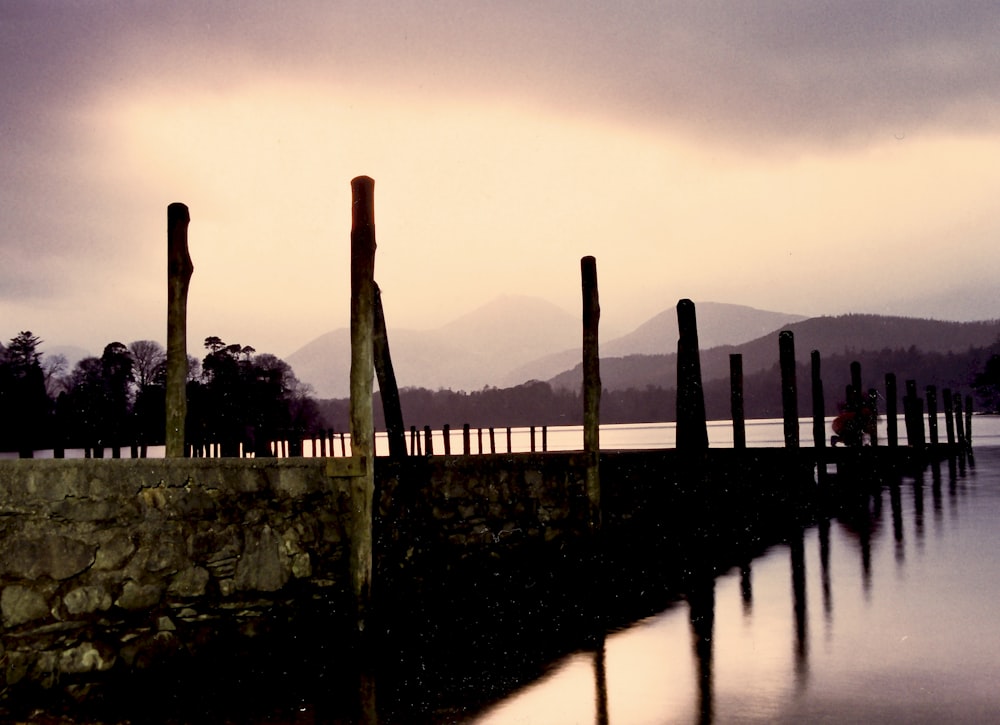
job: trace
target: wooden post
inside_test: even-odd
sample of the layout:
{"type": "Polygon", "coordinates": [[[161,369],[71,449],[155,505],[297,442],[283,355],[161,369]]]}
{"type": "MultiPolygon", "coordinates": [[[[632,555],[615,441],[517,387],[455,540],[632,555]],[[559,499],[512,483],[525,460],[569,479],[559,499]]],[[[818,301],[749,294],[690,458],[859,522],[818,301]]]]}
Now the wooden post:
{"type": "Polygon", "coordinates": [[[542,441],[542,452],[547,452],[548,448],[547,447],[547,425],[543,425],[541,433],[542,441]]]}
{"type": "Polygon", "coordinates": [[[357,610],[358,629],[363,631],[372,599],[373,548],[374,462],[373,384],[374,358],[373,338],[375,311],[374,267],[376,246],[374,224],[373,179],[362,176],[352,179],[351,281],[351,331],[350,410],[352,457],[360,460],[365,475],[353,478],[351,488],[354,513],[350,534],[350,567],[357,610]]]}
{"type": "Polygon", "coordinates": [[[166,370],[166,438],[165,455],[169,458],[180,458],[185,456],[185,421],[187,409],[186,386],[188,370],[187,357],[187,302],[190,279],[193,273],[193,267],[188,248],[188,229],[190,218],[188,207],[181,203],[173,203],[168,206],[168,296],[166,370]]]}
{"type": "Polygon", "coordinates": [[[870,442],[871,446],[878,446],[878,394],[876,388],[869,388],[868,393],[868,405],[873,414],[872,429],[870,436],[870,442]]]}
{"type": "Polygon", "coordinates": [[[943,388],[942,395],[945,417],[946,435],[946,439],[949,446],[954,446],[956,441],[955,435],[954,416],[952,393],[949,388],[943,388]]]}
{"type": "Polygon", "coordinates": [[[410,455],[414,456],[419,454],[418,446],[419,444],[419,440],[416,427],[411,425],[410,428],[410,455]]]}
{"type": "Polygon", "coordinates": [[[489,433],[490,453],[495,455],[496,449],[495,432],[494,427],[491,426],[489,429],[489,433]]]}
{"type": "Polygon", "coordinates": [[[374,363],[379,386],[386,427],[390,457],[395,459],[407,457],[405,431],[398,388],[391,359],[380,289],[373,281],[374,293],[374,316],[373,345],[374,363]]]}
{"type": "Polygon", "coordinates": [[[784,330],[779,333],[779,357],[781,376],[781,386],[785,445],[789,448],[799,448],[798,404],[797,397],[796,369],[794,347],[794,336],[792,331],[784,330]]]}
{"type": "Polygon", "coordinates": [[[424,426],[424,436],[426,455],[430,456],[433,455],[433,446],[432,431],[430,426],[424,426]]]}
{"type": "Polygon", "coordinates": [[[512,450],[512,436],[511,427],[507,425],[506,430],[506,435],[507,453],[510,453],[512,450]]]}
{"type": "Polygon", "coordinates": [[[533,424],[530,428],[530,450],[532,453],[536,452],[536,428],[533,424]]]}
{"type": "Polygon", "coordinates": [[[471,454],[470,426],[467,422],[463,426],[463,454],[467,456],[471,454]]]}
{"type": "Polygon", "coordinates": [[[730,367],[731,411],[733,430],[734,449],[743,451],[746,447],[746,437],[744,391],[743,385],[744,381],[742,355],[738,353],[729,355],[730,367]]]}
{"type": "Polygon", "coordinates": [[[596,264],[596,257],[586,256],[581,259],[583,319],[582,353],[583,381],[583,440],[586,463],[585,483],[589,502],[589,524],[591,531],[600,531],[602,523],[601,502],[601,488],[599,470],[600,442],[600,402],[602,387],[600,376],[599,343],[599,331],[600,311],[596,264]]]}
{"type": "Polygon", "coordinates": [[[963,415],[962,397],[960,393],[956,393],[953,397],[953,401],[955,412],[955,422],[957,434],[957,441],[960,448],[964,450],[967,444],[966,439],[963,415]]]}
{"type": "Polygon", "coordinates": [[[682,299],[676,305],[679,332],[677,362],[676,439],[677,450],[688,452],[705,451],[708,447],[707,425],[700,364],[695,305],[690,299],[682,299]]]}
{"type": "Polygon", "coordinates": [[[811,381],[813,428],[813,441],[818,453],[824,451],[826,444],[825,401],[824,389],[821,374],[821,356],[819,350],[812,350],[811,355],[811,381]]]}
{"type": "Polygon", "coordinates": [[[923,402],[917,394],[916,380],[907,380],[905,384],[904,407],[904,415],[906,424],[908,444],[912,447],[923,448],[925,444],[925,439],[923,419],[923,402]]]}
{"type": "Polygon", "coordinates": [[[451,424],[444,424],[442,430],[443,437],[444,443],[444,455],[451,455],[450,425],[451,424]]]}
{"type": "Polygon", "coordinates": [[[973,399],[971,395],[965,395],[965,444],[967,449],[971,451],[972,445],[972,426],[973,404],[973,399]]]}
{"type": "Polygon", "coordinates": [[[937,412],[937,397],[936,386],[932,385],[927,385],[925,391],[927,409],[927,415],[930,444],[933,446],[937,446],[939,442],[937,412]]]}
{"type": "Polygon", "coordinates": [[[887,442],[890,447],[898,447],[898,432],[897,385],[895,373],[887,373],[885,376],[886,400],[886,420],[887,442]]]}

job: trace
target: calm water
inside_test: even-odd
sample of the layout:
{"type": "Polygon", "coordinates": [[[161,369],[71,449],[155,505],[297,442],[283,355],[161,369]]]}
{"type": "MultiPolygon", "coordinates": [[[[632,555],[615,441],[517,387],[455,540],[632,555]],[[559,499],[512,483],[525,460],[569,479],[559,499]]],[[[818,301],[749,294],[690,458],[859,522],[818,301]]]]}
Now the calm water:
{"type": "MultiPolygon", "coordinates": [[[[932,469],[920,478],[906,478],[870,500],[863,514],[836,518],[804,531],[801,541],[772,547],[742,572],[736,569],[716,578],[708,634],[699,646],[690,606],[685,602],[607,636],[602,649],[577,652],[560,661],[546,675],[470,721],[476,725],[546,723],[801,723],[805,722],[1000,723],[1000,446],[977,449],[974,466],[952,471],[944,464],[936,481],[932,469]]],[[[705,637],[704,614],[699,628],[705,637]]]]}

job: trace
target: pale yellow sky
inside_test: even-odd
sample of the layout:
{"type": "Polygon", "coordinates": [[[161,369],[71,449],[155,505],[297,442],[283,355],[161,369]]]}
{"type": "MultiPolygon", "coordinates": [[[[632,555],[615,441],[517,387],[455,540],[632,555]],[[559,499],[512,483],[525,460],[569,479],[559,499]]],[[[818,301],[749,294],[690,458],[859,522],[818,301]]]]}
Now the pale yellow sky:
{"type": "Polygon", "coordinates": [[[0,11],[0,26],[30,78],[8,85],[3,139],[12,160],[2,186],[4,273],[0,279],[0,339],[28,328],[52,344],[80,345],[96,353],[108,341],[164,337],[166,207],[181,200],[191,208],[190,246],[196,270],[191,284],[189,338],[193,353],[207,334],[284,356],[348,319],[350,178],[365,173],[376,180],[377,276],[391,327],[433,328],[502,294],[535,295],[575,313],[579,306],[579,258],[596,255],[606,332],[626,332],[683,297],[806,314],[877,312],[972,319],[1000,317],[994,296],[1000,215],[993,200],[1000,183],[996,81],[979,66],[998,56],[962,18],[900,27],[899,16],[872,14],[867,25],[831,10],[828,18],[767,2],[741,19],[682,3],[636,5],[619,18],[594,5],[494,8],[490,11],[419,13],[416,7],[300,2],[278,12],[265,5],[230,9],[181,3],[148,15],[103,6],[75,22],[45,5],[35,12],[0,11]],[[769,21],[782,6],[783,29],[769,21]]]}

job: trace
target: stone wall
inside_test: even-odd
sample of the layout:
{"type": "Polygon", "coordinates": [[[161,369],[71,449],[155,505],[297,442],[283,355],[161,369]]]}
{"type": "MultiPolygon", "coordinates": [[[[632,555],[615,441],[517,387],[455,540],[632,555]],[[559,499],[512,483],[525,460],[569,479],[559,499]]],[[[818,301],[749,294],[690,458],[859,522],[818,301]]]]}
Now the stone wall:
{"type": "Polygon", "coordinates": [[[291,611],[304,599],[330,595],[348,582],[346,529],[352,514],[349,478],[357,464],[351,459],[217,460],[142,460],[6,461],[0,464],[0,663],[0,692],[11,691],[21,683],[42,684],[68,683],[119,667],[140,669],[177,652],[188,652],[220,630],[253,631],[283,607],[291,611]]]}

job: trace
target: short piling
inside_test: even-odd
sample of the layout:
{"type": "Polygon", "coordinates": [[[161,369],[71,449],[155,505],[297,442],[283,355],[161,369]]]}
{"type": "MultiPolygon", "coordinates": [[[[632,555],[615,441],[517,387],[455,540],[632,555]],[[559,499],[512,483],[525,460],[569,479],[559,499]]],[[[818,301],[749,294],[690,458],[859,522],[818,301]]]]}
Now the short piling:
{"type": "Polygon", "coordinates": [[[946,435],[946,439],[949,446],[954,446],[956,442],[954,416],[954,408],[952,395],[952,391],[948,388],[943,388],[942,395],[945,417],[946,435]]]}
{"type": "Polygon", "coordinates": [[[825,398],[821,372],[821,356],[819,350],[813,350],[810,355],[811,363],[811,384],[812,404],[813,438],[814,445],[818,453],[824,450],[826,443],[825,398]]]}
{"type": "Polygon", "coordinates": [[[190,218],[188,207],[182,203],[173,203],[168,206],[168,290],[166,386],[166,426],[165,455],[169,458],[180,458],[185,456],[185,421],[187,409],[186,390],[186,380],[188,372],[187,353],[187,303],[190,279],[193,273],[193,266],[188,247],[188,229],[190,218]]]}
{"type": "Polygon", "coordinates": [[[730,404],[733,429],[733,445],[735,450],[744,450],[746,445],[745,407],[744,398],[744,379],[742,359],[742,355],[738,353],[729,355],[730,367],[730,404]]]}
{"type": "Polygon", "coordinates": [[[695,304],[689,299],[681,299],[676,305],[679,335],[677,353],[676,444],[678,451],[687,452],[705,451],[709,448],[704,397],[700,364],[700,356],[697,329],[695,304]]]}
{"type": "Polygon", "coordinates": [[[925,394],[927,413],[928,431],[931,446],[937,446],[939,442],[937,399],[936,385],[928,385],[925,389],[925,394]]]}
{"type": "Polygon", "coordinates": [[[888,373],[885,375],[886,405],[886,429],[887,443],[889,447],[898,447],[898,398],[896,377],[894,373],[888,373]]]}
{"type": "Polygon", "coordinates": [[[781,376],[782,407],[783,413],[785,446],[789,448],[798,448],[800,443],[799,434],[796,370],[794,346],[794,333],[789,330],[784,330],[779,333],[779,360],[781,376]]]}

